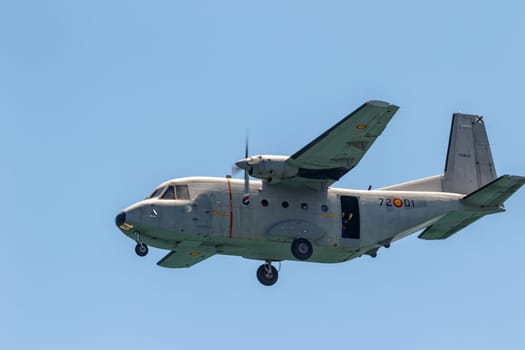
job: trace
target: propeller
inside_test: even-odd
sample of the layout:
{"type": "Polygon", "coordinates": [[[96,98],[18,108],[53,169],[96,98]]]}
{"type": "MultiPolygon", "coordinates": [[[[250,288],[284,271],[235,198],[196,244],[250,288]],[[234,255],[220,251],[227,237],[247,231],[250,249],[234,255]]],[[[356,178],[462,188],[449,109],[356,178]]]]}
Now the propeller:
{"type": "MultiPolygon", "coordinates": [[[[244,193],[242,197],[242,201],[245,205],[249,204],[250,198],[249,178],[250,176],[249,171],[245,169],[243,169],[236,165],[232,165],[232,175],[237,175],[240,171],[244,171],[244,193]]],[[[245,142],[245,146],[244,159],[247,159],[249,156],[249,140],[247,135],[245,142]]]]}
{"type": "MultiPolygon", "coordinates": [[[[249,200],[249,173],[246,169],[244,172],[244,190],[243,201],[246,196],[248,196],[248,202],[249,200]]],[[[249,157],[249,141],[248,136],[246,136],[245,145],[245,159],[249,157]]]]}

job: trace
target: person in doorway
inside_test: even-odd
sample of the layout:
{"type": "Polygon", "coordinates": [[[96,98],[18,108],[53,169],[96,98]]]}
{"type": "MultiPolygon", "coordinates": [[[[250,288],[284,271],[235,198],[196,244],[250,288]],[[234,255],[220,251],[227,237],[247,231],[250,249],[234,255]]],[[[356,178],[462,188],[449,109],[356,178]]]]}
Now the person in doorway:
{"type": "Polygon", "coordinates": [[[342,212],[342,233],[343,237],[348,237],[350,236],[349,227],[350,222],[353,217],[353,213],[351,212],[348,213],[342,212]]]}

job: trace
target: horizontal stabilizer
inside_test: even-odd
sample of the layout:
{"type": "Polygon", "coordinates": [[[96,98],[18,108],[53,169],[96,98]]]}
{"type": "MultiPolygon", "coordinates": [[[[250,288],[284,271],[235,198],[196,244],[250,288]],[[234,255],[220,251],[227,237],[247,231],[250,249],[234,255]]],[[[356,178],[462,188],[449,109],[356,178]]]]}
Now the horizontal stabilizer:
{"type": "Polygon", "coordinates": [[[525,183],[525,177],[508,175],[503,175],[461,199],[462,202],[470,207],[474,207],[472,211],[460,211],[450,212],[434,224],[429,227],[422,233],[418,237],[422,239],[433,240],[445,239],[487,214],[503,211],[502,204],[525,183]],[[482,209],[478,213],[475,208],[482,209]],[[486,210],[491,208],[494,210],[486,210]]]}
{"type": "Polygon", "coordinates": [[[195,247],[185,247],[177,248],[168,254],[156,264],[163,267],[172,268],[186,268],[198,263],[216,254],[216,250],[212,247],[204,246],[197,246],[195,247]]]}
{"type": "Polygon", "coordinates": [[[503,175],[468,195],[462,199],[466,204],[483,208],[498,207],[522,186],[525,184],[525,177],[508,175],[503,175]]]}
{"type": "Polygon", "coordinates": [[[418,238],[428,240],[440,240],[445,239],[472,223],[480,218],[485,215],[484,213],[468,212],[451,212],[443,217],[437,222],[429,227],[418,236],[418,238]]]}

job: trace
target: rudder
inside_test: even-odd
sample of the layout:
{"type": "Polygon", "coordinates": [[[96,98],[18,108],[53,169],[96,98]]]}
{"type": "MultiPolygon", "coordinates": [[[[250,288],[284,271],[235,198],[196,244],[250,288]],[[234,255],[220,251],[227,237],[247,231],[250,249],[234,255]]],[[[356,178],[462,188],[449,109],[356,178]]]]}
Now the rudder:
{"type": "Polygon", "coordinates": [[[453,116],[446,162],[445,171],[443,179],[443,191],[447,192],[467,194],[472,192],[497,178],[496,172],[483,119],[481,116],[456,113],[453,116]]]}

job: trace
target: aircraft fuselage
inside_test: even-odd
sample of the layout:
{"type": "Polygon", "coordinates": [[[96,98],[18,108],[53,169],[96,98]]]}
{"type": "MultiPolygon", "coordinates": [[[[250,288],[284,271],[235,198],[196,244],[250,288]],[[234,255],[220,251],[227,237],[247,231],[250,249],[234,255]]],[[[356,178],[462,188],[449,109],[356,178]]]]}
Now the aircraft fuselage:
{"type": "Polygon", "coordinates": [[[177,185],[187,186],[190,199],[170,199],[152,198],[141,201],[125,209],[126,224],[119,229],[131,238],[161,249],[174,250],[182,242],[206,246],[216,254],[237,255],[253,259],[280,261],[285,260],[296,260],[290,250],[290,242],[298,238],[304,238],[311,242],[314,249],[309,261],[331,263],[345,261],[365,254],[374,255],[377,249],[432,224],[451,211],[466,210],[460,200],[463,196],[459,194],[434,192],[328,189],[323,191],[274,185],[269,186],[260,181],[250,181],[250,195],[246,198],[242,180],[226,178],[203,178],[196,177],[173,180],[163,184],[158,188],[177,185]]]}

